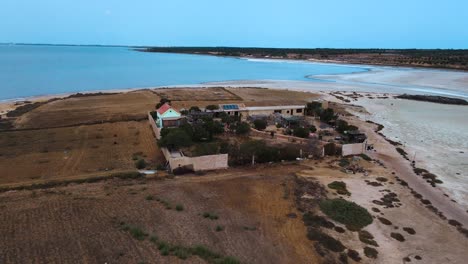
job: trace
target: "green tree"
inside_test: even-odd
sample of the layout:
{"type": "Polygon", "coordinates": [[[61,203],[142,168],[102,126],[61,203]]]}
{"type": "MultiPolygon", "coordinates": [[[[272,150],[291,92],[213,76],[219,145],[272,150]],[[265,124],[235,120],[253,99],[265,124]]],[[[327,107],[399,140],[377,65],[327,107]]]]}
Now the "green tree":
{"type": "Polygon", "coordinates": [[[313,125],[312,124],[309,128],[309,129],[311,133],[315,133],[317,130],[317,128],[313,125]]]}
{"type": "Polygon", "coordinates": [[[345,121],[340,119],[336,121],[336,131],[341,132],[339,133],[343,133],[348,130],[348,123],[345,121]]]}
{"type": "Polygon", "coordinates": [[[214,137],[212,136],[215,135],[220,134],[224,132],[224,128],[223,124],[218,121],[213,121],[212,119],[208,121],[205,121],[203,125],[210,135],[210,138],[214,137]]]}
{"type": "Polygon", "coordinates": [[[304,138],[308,138],[309,134],[309,130],[303,127],[298,127],[293,130],[293,134],[294,136],[304,138]]]}
{"type": "Polygon", "coordinates": [[[244,135],[250,132],[250,125],[248,123],[244,122],[240,122],[236,125],[235,132],[236,130],[236,134],[243,135],[244,135]]]}
{"type": "Polygon", "coordinates": [[[201,109],[197,106],[192,106],[191,108],[190,106],[189,112],[201,112],[201,109]]]}
{"type": "Polygon", "coordinates": [[[264,130],[267,126],[267,121],[263,119],[257,119],[253,121],[255,129],[260,130],[264,130]]]}
{"type": "Polygon", "coordinates": [[[337,117],[334,112],[333,109],[329,108],[320,112],[320,120],[324,122],[330,122],[332,120],[336,119],[337,117]]]}
{"type": "Polygon", "coordinates": [[[197,123],[192,126],[193,130],[193,135],[192,137],[194,141],[198,141],[198,142],[211,140],[211,136],[204,126],[204,124],[201,124],[197,123]]]}
{"type": "Polygon", "coordinates": [[[192,140],[190,136],[182,129],[178,128],[174,128],[169,131],[166,135],[159,140],[159,142],[160,146],[165,147],[174,148],[187,147],[192,145],[192,140]]]}
{"type": "Polygon", "coordinates": [[[169,99],[165,98],[161,98],[159,103],[156,104],[156,109],[158,109],[163,105],[166,103],[169,103],[170,105],[171,101],[169,99]]]}
{"type": "Polygon", "coordinates": [[[207,107],[206,105],[206,110],[218,110],[219,108],[219,106],[217,105],[208,105],[207,107]]]}
{"type": "Polygon", "coordinates": [[[310,102],[312,103],[307,103],[306,108],[306,115],[319,115],[319,114],[322,109],[322,104],[319,102],[310,102]]]}

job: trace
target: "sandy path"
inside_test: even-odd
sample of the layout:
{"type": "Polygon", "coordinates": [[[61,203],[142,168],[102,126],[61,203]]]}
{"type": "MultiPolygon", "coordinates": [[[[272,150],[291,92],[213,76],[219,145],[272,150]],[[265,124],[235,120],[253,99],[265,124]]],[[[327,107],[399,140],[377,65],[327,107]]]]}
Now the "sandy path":
{"type": "Polygon", "coordinates": [[[351,124],[358,126],[361,130],[367,134],[369,143],[373,144],[377,152],[372,152],[366,153],[371,157],[382,161],[389,168],[395,171],[396,175],[408,183],[409,187],[413,188],[418,193],[422,195],[424,200],[425,199],[429,200],[432,204],[435,207],[446,216],[448,220],[452,219],[462,223],[465,227],[468,226],[468,213],[462,207],[451,201],[450,197],[446,197],[441,189],[433,187],[425,181],[422,177],[415,174],[408,161],[407,161],[396,151],[395,147],[388,142],[381,136],[376,133],[373,127],[356,117],[348,118],[351,124]]]}

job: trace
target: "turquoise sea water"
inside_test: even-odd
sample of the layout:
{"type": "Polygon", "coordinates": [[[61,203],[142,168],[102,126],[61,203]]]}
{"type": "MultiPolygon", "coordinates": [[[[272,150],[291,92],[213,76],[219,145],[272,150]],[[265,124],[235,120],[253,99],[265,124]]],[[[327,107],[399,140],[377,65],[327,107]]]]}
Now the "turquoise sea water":
{"type": "Polygon", "coordinates": [[[192,84],[199,84],[207,82],[212,82],[242,80],[281,80],[318,81],[305,77],[309,75],[328,74],[338,74],[367,71],[361,67],[320,64],[304,62],[250,60],[209,56],[138,52],[125,48],[106,47],[22,46],[18,45],[8,46],[0,46],[0,100],[42,95],[97,90],[132,88],[192,84]]]}

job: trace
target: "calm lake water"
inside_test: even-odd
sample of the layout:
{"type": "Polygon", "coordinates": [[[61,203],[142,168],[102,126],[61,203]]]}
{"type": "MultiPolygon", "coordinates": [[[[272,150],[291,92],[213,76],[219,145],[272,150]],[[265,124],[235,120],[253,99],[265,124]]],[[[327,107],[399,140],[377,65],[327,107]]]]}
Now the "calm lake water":
{"type": "Polygon", "coordinates": [[[103,47],[72,47],[50,46],[0,46],[0,99],[9,99],[40,95],[98,90],[149,87],[190,84],[199,84],[207,82],[212,82],[242,80],[280,80],[317,81],[305,77],[309,75],[330,74],[338,74],[368,71],[364,68],[341,65],[332,65],[303,62],[254,60],[194,55],[137,52],[125,48],[103,47]]]}

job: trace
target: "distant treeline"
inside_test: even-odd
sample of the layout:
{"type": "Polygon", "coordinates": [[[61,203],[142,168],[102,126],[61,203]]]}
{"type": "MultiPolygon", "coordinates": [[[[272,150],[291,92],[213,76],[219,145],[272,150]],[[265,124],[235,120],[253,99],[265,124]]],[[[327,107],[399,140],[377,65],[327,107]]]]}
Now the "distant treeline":
{"type": "Polygon", "coordinates": [[[199,54],[207,54],[223,56],[256,57],[260,58],[262,57],[296,59],[305,59],[330,60],[347,63],[391,65],[401,66],[399,65],[443,68],[448,68],[468,70],[468,49],[329,49],[325,48],[311,49],[285,48],[252,48],[230,47],[150,47],[140,51],[155,52],[182,53],[199,54]]]}

